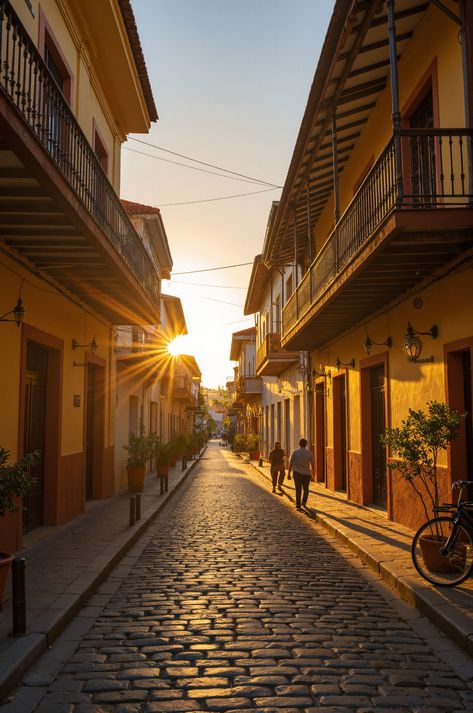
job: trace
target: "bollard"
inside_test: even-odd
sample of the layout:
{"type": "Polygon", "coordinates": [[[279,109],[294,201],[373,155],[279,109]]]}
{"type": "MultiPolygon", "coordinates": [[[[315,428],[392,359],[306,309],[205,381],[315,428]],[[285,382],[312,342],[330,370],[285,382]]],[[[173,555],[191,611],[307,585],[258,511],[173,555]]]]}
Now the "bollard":
{"type": "Polygon", "coordinates": [[[137,493],[135,496],[135,517],[136,521],[137,521],[141,520],[141,493],[137,493]]]}
{"type": "Polygon", "coordinates": [[[181,459],[181,469],[183,472],[186,468],[186,465],[185,456],[183,455],[181,459]]]}
{"type": "Polygon", "coordinates": [[[261,456],[259,459],[258,465],[259,467],[263,467],[263,460],[261,456]]]}
{"type": "Polygon", "coordinates": [[[11,633],[11,637],[19,637],[27,635],[26,614],[26,601],[25,574],[26,562],[25,558],[15,558],[12,563],[11,567],[12,577],[12,611],[13,629],[11,633]]]}
{"type": "Polygon", "coordinates": [[[168,476],[165,476],[165,492],[168,492],[168,484],[169,480],[168,476]]]}
{"type": "Polygon", "coordinates": [[[129,526],[133,526],[135,524],[136,504],[135,496],[130,496],[129,509],[129,526]]]}

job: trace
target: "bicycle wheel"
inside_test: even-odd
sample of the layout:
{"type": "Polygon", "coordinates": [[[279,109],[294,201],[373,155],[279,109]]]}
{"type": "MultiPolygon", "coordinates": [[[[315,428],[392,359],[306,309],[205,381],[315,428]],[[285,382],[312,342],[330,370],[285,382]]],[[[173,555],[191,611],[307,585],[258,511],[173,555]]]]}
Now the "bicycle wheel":
{"type": "Polygon", "coordinates": [[[466,580],[473,570],[473,538],[463,525],[454,523],[453,517],[441,516],[432,519],[423,524],[415,535],[412,543],[411,552],[414,565],[421,576],[432,584],[449,587],[455,586],[466,580]],[[444,554],[440,551],[445,545],[449,540],[449,554],[444,554]]]}

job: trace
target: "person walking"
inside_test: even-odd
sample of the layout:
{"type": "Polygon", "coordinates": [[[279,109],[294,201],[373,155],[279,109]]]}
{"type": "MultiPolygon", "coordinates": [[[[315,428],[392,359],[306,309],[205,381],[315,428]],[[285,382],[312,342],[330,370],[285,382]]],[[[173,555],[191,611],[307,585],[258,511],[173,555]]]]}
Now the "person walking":
{"type": "Polygon", "coordinates": [[[307,501],[309,493],[309,484],[311,479],[315,481],[315,466],[313,452],[307,448],[307,440],[303,438],[299,442],[299,447],[292,452],[289,462],[288,473],[288,480],[291,480],[291,471],[293,471],[296,496],[296,508],[300,510],[307,505],[307,501]]]}
{"type": "Polygon", "coordinates": [[[272,481],[273,490],[271,491],[275,494],[277,485],[280,493],[283,493],[282,486],[285,476],[285,463],[286,453],[281,447],[280,442],[275,442],[274,447],[270,452],[268,456],[268,459],[270,463],[270,470],[272,481]]]}

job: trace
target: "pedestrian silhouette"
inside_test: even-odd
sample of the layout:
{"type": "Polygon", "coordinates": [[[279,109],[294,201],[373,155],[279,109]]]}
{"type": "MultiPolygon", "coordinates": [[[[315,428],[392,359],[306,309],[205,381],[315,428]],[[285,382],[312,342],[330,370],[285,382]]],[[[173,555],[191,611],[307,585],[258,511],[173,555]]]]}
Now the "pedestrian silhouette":
{"type": "Polygon", "coordinates": [[[291,471],[294,475],[294,481],[296,496],[296,507],[299,511],[304,507],[306,507],[309,493],[309,484],[311,479],[315,481],[315,470],[314,457],[312,451],[307,448],[307,440],[303,438],[299,441],[299,447],[292,452],[289,462],[288,475],[288,480],[291,480],[291,471]]]}
{"type": "Polygon", "coordinates": [[[285,465],[286,453],[281,447],[280,442],[275,442],[274,447],[270,452],[268,456],[268,459],[270,463],[270,468],[273,490],[271,491],[275,494],[277,485],[280,493],[283,493],[282,487],[285,476],[285,465]]]}

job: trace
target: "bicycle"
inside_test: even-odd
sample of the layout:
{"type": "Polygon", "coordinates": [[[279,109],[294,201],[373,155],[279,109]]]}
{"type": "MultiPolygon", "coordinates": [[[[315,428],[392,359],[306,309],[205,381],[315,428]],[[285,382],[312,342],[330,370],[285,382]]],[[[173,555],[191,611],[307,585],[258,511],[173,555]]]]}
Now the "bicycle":
{"type": "Polygon", "coordinates": [[[473,486],[473,481],[455,481],[452,485],[452,492],[458,487],[460,490],[457,504],[444,504],[433,509],[436,516],[423,524],[416,533],[413,539],[411,550],[412,559],[415,567],[419,574],[430,583],[441,586],[452,587],[462,583],[469,577],[473,569],[473,501],[461,500],[464,487],[473,486]],[[438,513],[449,513],[442,516],[438,513]]]}

